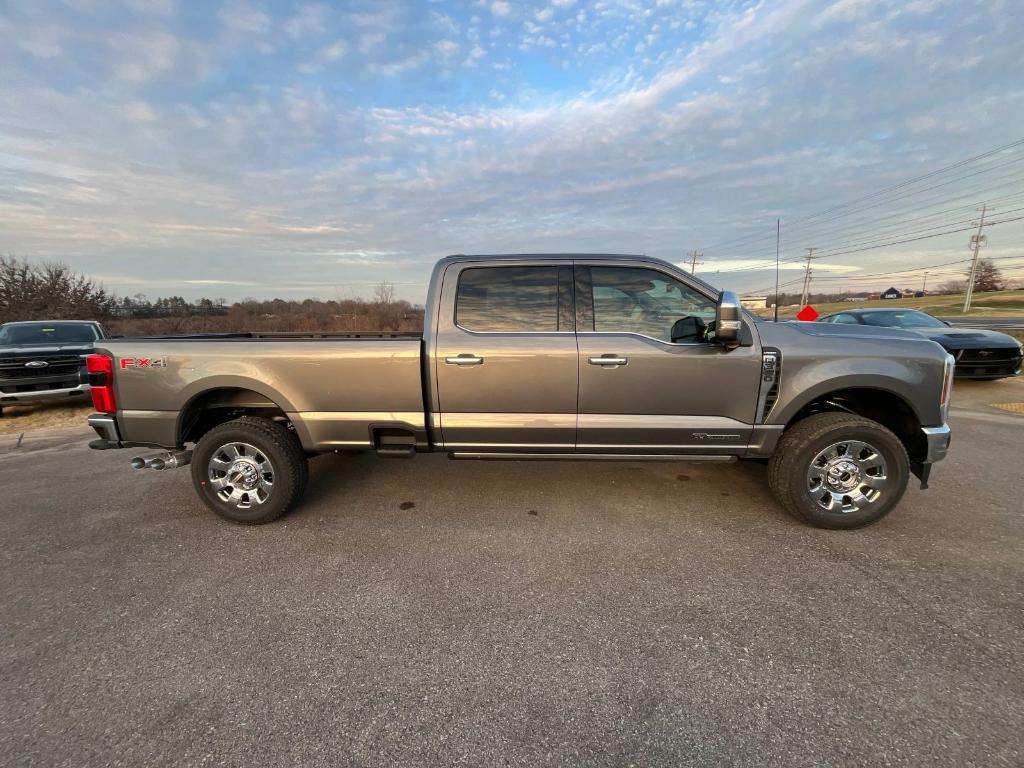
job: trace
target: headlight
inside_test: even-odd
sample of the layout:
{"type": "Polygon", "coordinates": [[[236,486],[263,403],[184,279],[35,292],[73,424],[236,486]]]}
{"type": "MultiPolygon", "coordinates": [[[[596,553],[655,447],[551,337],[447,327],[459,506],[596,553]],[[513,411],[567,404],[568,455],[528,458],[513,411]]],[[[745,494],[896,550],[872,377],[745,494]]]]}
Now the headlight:
{"type": "Polygon", "coordinates": [[[947,422],[953,384],[955,364],[955,359],[952,355],[947,354],[945,360],[944,365],[940,404],[940,410],[941,418],[943,423],[947,422]]]}

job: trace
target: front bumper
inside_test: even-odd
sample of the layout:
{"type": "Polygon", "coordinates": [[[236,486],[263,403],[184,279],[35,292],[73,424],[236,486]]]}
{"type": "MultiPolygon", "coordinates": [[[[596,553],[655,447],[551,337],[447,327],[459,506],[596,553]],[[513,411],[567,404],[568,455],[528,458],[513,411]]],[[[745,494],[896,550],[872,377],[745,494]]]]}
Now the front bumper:
{"type": "Polygon", "coordinates": [[[0,405],[31,404],[76,399],[89,395],[90,388],[88,384],[81,384],[75,387],[55,389],[17,392],[0,392],[0,405]]]}
{"type": "Polygon", "coordinates": [[[955,357],[956,363],[955,374],[956,378],[981,379],[997,379],[1021,375],[1024,358],[1019,347],[991,347],[987,348],[948,350],[955,357]]]}
{"type": "Polygon", "coordinates": [[[946,457],[951,439],[951,432],[948,425],[942,424],[942,426],[921,428],[925,441],[925,453],[923,457],[911,462],[911,470],[919,478],[921,490],[927,488],[931,470],[934,463],[940,461],[946,457]]]}
{"type": "Polygon", "coordinates": [[[931,464],[940,461],[946,457],[951,440],[951,431],[948,425],[944,424],[936,427],[928,427],[922,428],[926,442],[926,453],[922,463],[931,464]]]}

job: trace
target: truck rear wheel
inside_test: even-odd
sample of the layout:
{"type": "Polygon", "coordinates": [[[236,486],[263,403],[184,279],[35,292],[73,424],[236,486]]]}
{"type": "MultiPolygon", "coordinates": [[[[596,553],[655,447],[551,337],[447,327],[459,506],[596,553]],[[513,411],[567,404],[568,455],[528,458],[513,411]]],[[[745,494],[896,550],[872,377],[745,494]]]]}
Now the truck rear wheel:
{"type": "Polygon", "coordinates": [[[253,525],[271,522],[285,513],[301,496],[308,480],[308,464],[298,439],[281,423],[262,418],[244,417],[216,426],[201,437],[195,448],[191,465],[193,482],[197,492],[207,507],[222,517],[237,523],[253,525]]]}
{"type": "Polygon", "coordinates": [[[834,529],[852,529],[872,523],[884,517],[902,499],[909,477],[909,458],[899,438],[881,424],[853,414],[831,412],[811,416],[799,422],[785,433],[769,463],[769,484],[781,505],[795,517],[816,527],[834,529]]]}

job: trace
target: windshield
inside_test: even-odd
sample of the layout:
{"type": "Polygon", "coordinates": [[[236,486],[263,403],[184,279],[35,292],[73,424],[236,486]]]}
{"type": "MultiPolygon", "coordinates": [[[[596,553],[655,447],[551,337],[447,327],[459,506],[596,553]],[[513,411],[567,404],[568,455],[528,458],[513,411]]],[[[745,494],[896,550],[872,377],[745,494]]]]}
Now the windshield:
{"type": "Polygon", "coordinates": [[[925,313],[911,310],[893,310],[865,313],[860,316],[864,324],[874,326],[904,328],[939,328],[946,327],[943,322],[925,313]]]}
{"type": "Polygon", "coordinates": [[[68,323],[23,323],[0,326],[0,345],[15,346],[40,346],[94,342],[99,338],[95,325],[88,323],[68,323]]]}

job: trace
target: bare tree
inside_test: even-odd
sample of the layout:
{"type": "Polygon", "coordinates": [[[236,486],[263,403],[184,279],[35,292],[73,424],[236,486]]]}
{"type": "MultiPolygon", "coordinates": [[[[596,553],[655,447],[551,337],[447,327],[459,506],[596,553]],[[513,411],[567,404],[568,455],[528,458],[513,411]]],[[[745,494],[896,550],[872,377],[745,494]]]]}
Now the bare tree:
{"type": "MultiPolygon", "coordinates": [[[[999,291],[1003,289],[1003,282],[1001,274],[997,266],[989,259],[982,259],[977,262],[975,273],[974,290],[980,292],[988,292],[999,291]]],[[[970,276],[970,270],[967,271],[968,281],[970,276]]]]}
{"type": "Polygon", "coordinates": [[[374,303],[386,306],[388,306],[394,303],[395,292],[394,285],[388,281],[382,281],[376,285],[374,292],[374,303]]]}
{"type": "Polygon", "coordinates": [[[940,294],[955,295],[964,293],[966,289],[966,281],[957,280],[953,280],[942,283],[939,287],[938,291],[940,294]]]}

